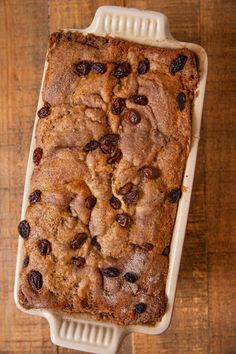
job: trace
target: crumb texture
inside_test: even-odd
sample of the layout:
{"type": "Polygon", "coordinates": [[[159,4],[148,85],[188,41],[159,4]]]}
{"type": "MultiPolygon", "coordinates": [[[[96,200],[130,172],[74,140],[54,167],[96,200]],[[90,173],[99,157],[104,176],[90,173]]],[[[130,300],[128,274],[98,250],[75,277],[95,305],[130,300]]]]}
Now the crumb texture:
{"type": "Polygon", "coordinates": [[[25,258],[22,268],[19,295],[21,304],[26,308],[51,308],[75,313],[86,312],[97,318],[120,324],[135,324],[159,321],[165,312],[167,301],[165,291],[171,237],[179,198],[181,197],[181,183],[190,144],[191,132],[191,105],[198,78],[194,55],[186,48],[174,50],[148,47],[109,37],[105,38],[87,34],[57,32],[51,35],[48,56],[48,66],[43,91],[44,106],[39,110],[36,134],[36,148],[32,157],[35,165],[31,181],[31,192],[25,220],[19,224],[19,233],[24,238],[25,258]]]}

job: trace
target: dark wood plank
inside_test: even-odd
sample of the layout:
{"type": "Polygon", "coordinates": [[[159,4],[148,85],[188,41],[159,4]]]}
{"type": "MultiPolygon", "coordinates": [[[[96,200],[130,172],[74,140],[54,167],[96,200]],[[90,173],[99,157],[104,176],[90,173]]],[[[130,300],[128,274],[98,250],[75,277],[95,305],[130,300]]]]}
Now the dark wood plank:
{"type": "Polygon", "coordinates": [[[236,194],[235,175],[235,171],[230,171],[221,170],[217,171],[209,171],[206,176],[208,182],[207,186],[208,214],[207,220],[208,228],[208,248],[209,252],[236,252],[236,211],[236,202],[235,198],[236,194]]]}
{"type": "Polygon", "coordinates": [[[236,43],[235,39],[236,31],[236,1],[222,1],[201,0],[201,31],[202,43],[208,53],[209,61],[209,71],[206,102],[205,107],[204,127],[206,139],[206,185],[208,260],[208,274],[209,282],[208,286],[209,302],[209,353],[225,353],[230,354],[236,352],[236,341],[235,337],[236,321],[236,308],[235,304],[236,294],[236,269],[235,265],[236,253],[236,223],[235,180],[236,160],[235,156],[236,150],[236,108],[235,104],[236,78],[236,43]]]}
{"type": "MultiPolygon", "coordinates": [[[[234,129],[230,130],[210,130],[206,126],[206,153],[207,171],[212,172],[217,172],[224,171],[227,175],[227,172],[236,170],[236,131],[235,133],[236,122],[234,122],[234,129]]],[[[212,120],[214,116],[206,114],[205,119],[207,120],[212,120]]],[[[217,94],[215,99],[219,98],[217,94]]],[[[208,97],[210,94],[208,92],[208,97]]],[[[230,96],[234,94],[233,92],[230,96]]],[[[205,104],[208,105],[208,103],[205,104]]]]}
{"type": "Polygon", "coordinates": [[[219,354],[232,354],[236,353],[236,338],[235,334],[236,322],[236,311],[235,307],[236,297],[236,272],[235,268],[236,260],[236,256],[235,252],[230,254],[221,252],[222,253],[214,253],[209,255],[209,295],[210,293],[209,302],[210,326],[210,353],[219,354]]]}

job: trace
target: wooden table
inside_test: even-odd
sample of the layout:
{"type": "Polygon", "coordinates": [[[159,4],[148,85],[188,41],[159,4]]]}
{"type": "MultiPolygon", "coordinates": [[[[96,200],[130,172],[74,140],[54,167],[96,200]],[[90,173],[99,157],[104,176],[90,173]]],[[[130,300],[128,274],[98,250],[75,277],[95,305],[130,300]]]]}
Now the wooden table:
{"type": "Polygon", "coordinates": [[[50,342],[48,323],[43,319],[26,315],[16,309],[13,299],[13,286],[17,241],[17,225],[19,220],[28,151],[49,33],[57,29],[66,27],[79,28],[87,26],[90,22],[97,7],[105,4],[122,5],[160,11],[169,17],[172,33],[177,39],[201,44],[207,51],[209,58],[209,72],[203,124],[194,188],[182,260],[173,319],[169,330],[161,336],[150,336],[138,334],[127,337],[120,350],[119,354],[148,354],[171,353],[175,354],[208,353],[231,354],[236,353],[236,189],[235,179],[236,161],[236,24],[236,1],[232,0],[136,0],[98,1],[62,0],[0,0],[0,83],[1,91],[0,100],[1,120],[0,137],[0,218],[1,222],[0,233],[0,353],[40,354],[67,353],[74,353],[74,351],[57,347],[50,342]]]}

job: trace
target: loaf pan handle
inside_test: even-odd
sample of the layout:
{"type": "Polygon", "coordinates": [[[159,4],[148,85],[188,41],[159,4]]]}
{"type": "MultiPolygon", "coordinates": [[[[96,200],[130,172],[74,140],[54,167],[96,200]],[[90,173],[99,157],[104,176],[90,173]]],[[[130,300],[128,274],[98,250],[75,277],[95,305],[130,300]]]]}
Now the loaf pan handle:
{"type": "Polygon", "coordinates": [[[112,324],[100,323],[79,319],[72,319],[68,317],[47,312],[45,314],[50,326],[50,334],[52,342],[56,345],[82,351],[87,351],[92,353],[105,354],[115,354],[118,350],[120,344],[123,338],[127,333],[120,327],[112,324]]]}
{"type": "Polygon", "coordinates": [[[133,38],[138,39],[141,41],[147,39],[155,41],[160,41],[173,38],[170,33],[168,20],[166,16],[161,13],[150,11],[142,11],[137,9],[114,6],[103,6],[98,8],[91,24],[85,31],[89,33],[95,33],[100,35],[104,35],[108,34],[116,37],[132,39],[133,38]]]}

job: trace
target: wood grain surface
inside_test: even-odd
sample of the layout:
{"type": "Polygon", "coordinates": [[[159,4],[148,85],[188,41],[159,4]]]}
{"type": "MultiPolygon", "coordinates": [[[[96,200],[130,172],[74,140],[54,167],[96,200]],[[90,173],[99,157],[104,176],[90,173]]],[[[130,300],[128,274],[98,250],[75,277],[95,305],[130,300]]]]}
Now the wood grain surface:
{"type": "Polygon", "coordinates": [[[71,354],[75,351],[57,347],[50,342],[49,329],[46,320],[24,314],[16,309],[13,299],[13,288],[17,242],[17,226],[19,219],[27,158],[49,33],[62,27],[81,28],[89,25],[97,7],[105,4],[120,5],[164,12],[169,18],[171,30],[174,36],[180,40],[199,43],[206,49],[209,57],[209,71],[201,137],[194,187],[180,272],[174,312],[170,328],[162,336],[150,336],[137,334],[126,337],[118,354],[157,354],[161,353],[182,354],[200,353],[229,354],[236,354],[236,185],[235,181],[236,157],[236,0],[120,0],[114,1],[72,0],[0,0],[0,199],[0,354],[67,354],[71,354]]]}

